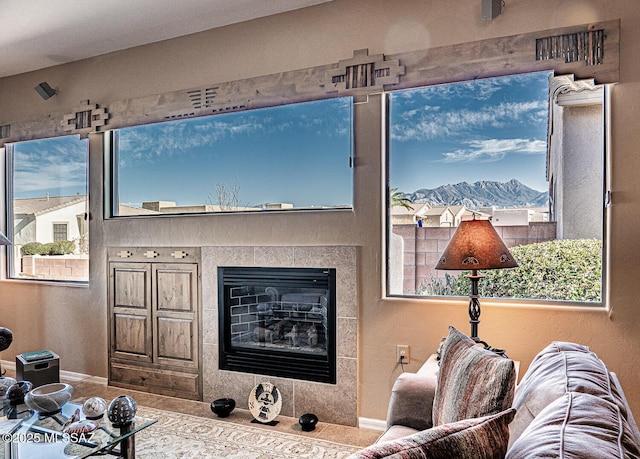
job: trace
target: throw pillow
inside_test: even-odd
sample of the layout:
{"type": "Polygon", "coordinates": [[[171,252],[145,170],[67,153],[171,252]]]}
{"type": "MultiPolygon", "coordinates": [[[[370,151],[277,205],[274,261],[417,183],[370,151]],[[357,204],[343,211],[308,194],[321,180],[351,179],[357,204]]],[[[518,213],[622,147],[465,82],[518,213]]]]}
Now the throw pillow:
{"type": "Polygon", "coordinates": [[[597,459],[609,458],[614,459],[640,458],[640,452],[633,438],[627,422],[616,404],[590,394],[569,392],[547,406],[531,423],[523,433],[513,444],[506,455],[506,459],[566,458],[597,459]]]}
{"type": "Polygon", "coordinates": [[[375,444],[348,457],[348,459],[448,459],[493,459],[504,458],[507,450],[508,436],[508,424],[513,418],[515,410],[510,409],[500,413],[480,418],[464,420],[431,428],[397,440],[375,444]]]}
{"type": "Polygon", "coordinates": [[[443,348],[433,407],[433,426],[441,425],[465,419],[480,417],[501,412],[512,406],[516,375],[513,361],[480,346],[474,341],[453,327],[451,327],[443,348]]]}

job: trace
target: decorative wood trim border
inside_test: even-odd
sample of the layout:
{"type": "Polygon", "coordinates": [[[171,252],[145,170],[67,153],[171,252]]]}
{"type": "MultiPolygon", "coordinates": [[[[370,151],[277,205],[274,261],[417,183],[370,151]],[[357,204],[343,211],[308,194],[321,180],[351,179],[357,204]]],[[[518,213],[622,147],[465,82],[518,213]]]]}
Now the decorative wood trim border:
{"type": "Polygon", "coordinates": [[[72,110],[72,112],[63,116],[62,125],[63,130],[69,134],[80,134],[82,138],[92,132],[101,131],[101,127],[105,126],[109,117],[109,114],[106,108],[101,108],[96,104],[91,104],[88,99],[81,105],[72,110]]]}
{"type": "MultiPolygon", "coordinates": [[[[349,95],[362,98],[372,93],[518,73],[552,70],[557,74],[574,74],[577,79],[594,78],[598,84],[619,82],[619,68],[620,20],[614,20],[446,46],[385,56],[381,54],[369,56],[367,50],[356,50],[352,58],[332,64],[229,82],[218,83],[198,88],[111,102],[97,117],[102,117],[90,129],[83,125],[74,129],[82,134],[105,127],[112,129],[178,119],[349,95]]],[[[64,135],[70,132],[63,124],[71,119],[68,114],[51,113],[26,121],[0,126],[0,143],[64,135]]]]}

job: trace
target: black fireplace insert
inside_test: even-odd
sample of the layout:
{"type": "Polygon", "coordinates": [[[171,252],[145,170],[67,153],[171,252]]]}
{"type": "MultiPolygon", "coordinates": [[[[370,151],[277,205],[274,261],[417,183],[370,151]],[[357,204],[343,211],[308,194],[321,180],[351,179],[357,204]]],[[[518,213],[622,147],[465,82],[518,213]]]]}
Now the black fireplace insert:
{"type": "Polygon", "coordinates": [[[219,329],[220,369],[336,384],[336,270],[331,268],[218,267],[219,329]]]}

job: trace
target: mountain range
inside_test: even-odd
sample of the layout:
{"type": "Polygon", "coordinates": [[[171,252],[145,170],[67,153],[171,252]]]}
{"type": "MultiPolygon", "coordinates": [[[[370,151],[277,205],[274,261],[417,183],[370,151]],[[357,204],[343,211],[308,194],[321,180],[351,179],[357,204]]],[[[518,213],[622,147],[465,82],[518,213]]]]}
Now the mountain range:
{"type": "Polygon", "coordinates": [[[503,207],[542,207],[548,205],[548,191],[541,192],[528,187],[517,180],[513,179],[507,182],[487,181],[479,181],[472,184],[465,182],[443,185],[434,189],[420,189],[412,193],[405,193],[401,195],[415,203],[427,203],[434,206],[449,205],[464,205],[469,209],[475,209],[492,206],[503,207]]]}

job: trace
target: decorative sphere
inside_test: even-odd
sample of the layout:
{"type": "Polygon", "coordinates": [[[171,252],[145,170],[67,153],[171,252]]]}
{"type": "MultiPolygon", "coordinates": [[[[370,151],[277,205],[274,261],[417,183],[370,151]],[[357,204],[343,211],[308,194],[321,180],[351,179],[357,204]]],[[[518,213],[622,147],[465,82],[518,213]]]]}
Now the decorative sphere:
{"type": "Polygon", "coordinates": [[[24,403],[24,399],[26,395],[29,391],[33,389],[33,384],[28,381],[18,381],[9,387],[5,393],[5,397],[11,405],[18,405],[24,403]]]}
{"type": "Polygon", "coordinates": [[[107,415],[109,420],[113,425],[115,427],[124,427],[130,424],[134,420],[137,410],[137,405],[134,399],[127,395],[120,395],[113,399],[109,404],[107,410],[107,415]]]}
{"type": "Polygon", "coordinates": [[[318,417],[314,414],[310,413],[306,413],[299,417],[299,423],[303,431],[308,432],[314,430],[318,422],[318,417]]]}
{"type": "Polygon", "coordinates": [[[102,417],[107,410],[107,402],[103,398],[99,397],[91,397],[85,401],[82,407],[82,411],[87,419],[92,420],[98,419],[102,417]]]}
{"type": "Polygon", "coordinates": [[[0,351],[3,351],[7,349],[11,344],[13,340],[13,334],[11,330],[7,328],[3,327],[0,327],[0,351]]]}
{"type": "Polygon", "coordinates": [[[236,405],[235,399],[229,398],[221,398],[214,400],[211,404],[211,410],[221,418],[227,417],[232,412],[236,405]]]}
{"type": "Polygon", "coordinates": [[[24,400],[25,404],[31,409],[45,415],[50,415],[60,412],[63,405],[67,403],[71,398],[74,391],[71,385],[63,383],[52,383],[34,388],[25,395],[24,400]]]}
{"type": "Polygon", "coordinates": [[[8,388],[17,382],[14,378],[8,377],[0,377],[0,398],[5,396],[6,392],[7,392],[8,388]]]}

